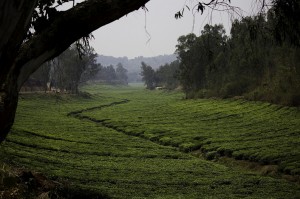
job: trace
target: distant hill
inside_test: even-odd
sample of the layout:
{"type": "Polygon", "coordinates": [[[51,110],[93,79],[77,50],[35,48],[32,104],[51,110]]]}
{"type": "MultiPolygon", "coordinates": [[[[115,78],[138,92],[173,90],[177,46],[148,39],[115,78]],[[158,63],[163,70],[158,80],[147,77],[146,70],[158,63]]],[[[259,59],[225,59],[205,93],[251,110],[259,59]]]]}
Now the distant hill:
{"type": "Polygon", "coordinates": [[[151,66],[154,69],[160,68],[158,67],[167,63],[171,63],[177,59],[175,54],[170,54],[172,55],[161,55],[153,57],[146,57],[140,56],[133,59],[129,59],[126,57],[116,57],[110,56],[98,55],[97,60],[97,62],[101,64],[103,66],[107,66],[111,65],[115,66],[119,63],[121,63],[125,69],[126,68],[128,71],[129,81],[132,82],[140,81],[141,79],[140,75],[139,75],[141,71],[141,62],[145,62],[146,64],[151,66]]]}
{"type": "Polygon", "coordinates": [[[104,66],[112,65],[115,66],[119,63],[120,63],[130,72],[140,72],[141,62],[144,62],[152,67],[152,68],[157,69],[158,67],[167,63],[171,63],[171,62],[176,60],[176,55],[174,54],[170,54],[172,55],[161,55],[153,57],[146,57],[140,56],[133,59],[129,59],[126,57],[116,57],[110,56],[98,55],[97,60],[97,62],[104,66]]]}

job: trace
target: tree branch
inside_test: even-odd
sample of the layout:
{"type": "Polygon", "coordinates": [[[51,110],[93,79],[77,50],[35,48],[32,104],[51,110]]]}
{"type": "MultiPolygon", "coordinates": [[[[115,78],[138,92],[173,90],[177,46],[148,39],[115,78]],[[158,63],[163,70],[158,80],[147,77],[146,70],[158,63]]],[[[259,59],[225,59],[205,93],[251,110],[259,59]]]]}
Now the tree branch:
{"type": "Polygon", "coordinates": [[[1,0],[0,3],[0,81],[4,82],[7,77],[8,72],[11,68],[10,67],[13,63],[20,47],[23,41],[29,27],[32,13],[37,2],[37,0],[13,0],[5,1],[1,0]]]}
{"type": "Polygon", "coordinates": [[[50,25],[37,35],[36,35],[22,45],[16,63],[16,69],[19,74],[18,83],[18,88],[20,88],[25,80],[44,62],[58,55],[70,46],[74,42],[82,37],[87,35],[98,28],[110,23],[133,11],[138,9],[146,4],[150,0],[90,0],[77,4],[76,6],[64,12],[60,12],[50,25]]]}

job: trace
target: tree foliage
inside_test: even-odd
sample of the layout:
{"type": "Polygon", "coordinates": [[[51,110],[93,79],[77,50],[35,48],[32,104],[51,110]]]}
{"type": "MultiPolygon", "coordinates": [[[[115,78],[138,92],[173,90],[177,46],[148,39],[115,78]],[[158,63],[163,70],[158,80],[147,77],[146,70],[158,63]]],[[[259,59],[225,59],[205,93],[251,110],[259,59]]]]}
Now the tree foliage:
{"type": "Polygon", "coordinates": [[[298,0],[272,0],[272,2],[273,6],[269,12],[270,18],[272,17],[274,27],[273,35],[275,36],[276,40],[280,42],[280,43],[284,42],[288,42],[293,45],[300,46],[300,1],[298,0]]]}
{"type": "Polygon", "coordinates": [[[179,67],[179,61],[177,60],[170,63],[171,64],[166,64],[161,66],[155,71],[157,79],[157,86],[170,90],[175,89],[179,86],[179,82],[177,78],[179,67]]]}
{"type": "Polygon", "coordinates": [[[119,82],[124,85],[128,85],[128,80],[127,71],[128,73],[127,69],[125,69],[121,63],[118,63],[117,65],[116,72],[116,76],[119,82]]]}
{"type": "Polygon", "coordinates": [[[29,79],[25,84],[25,86],[36,86],[44,88],[45,92],[52,88],[59,89],[59,91],[66,91],[74,94],[78,94],[78,89],[79,85],[93,79],[97,74],[101,66],[96,62],[96,58],[97,54],[94,53],[93,49],[89,48],[85,50],[85,54],[80,57],[78,52],[75,46],[69,48],[59,56],[52,60],[47,62],[40,67],[36,72],[31,75],[29,79]],[[31,83],[37,83],[35,85],[31,83]]]}
{"type": "Polygon", "coordinates": [[[224,53],[226,53],[226,48],[227,36],[225,35],[225,31],[222,25],[216,25],[214,26],[206,25],[200,37],[196,37],[193,33],[186,36],[181,36],[178,40],[178,44],[176,47],[176,52],[178,55],[180,61],[179,72],[179,78],[185,92],[188,93],[201,89],[205,89],[207,87],[212,84],[218,84],[219,80],[216,74],[221,72],[223,68],[222,63],[220,63],[221,57],[224,57],[224,53]],[[214,73],[214,76],[208,76],[209,72],[210,74],[214,73]]]}
{"type": "Polygon", "coordinates": [[[143,62],[141,64],[141,72],[142,80],[145,82],[146,88],[151,90],[155,89],[156,85],[156,81],[157,77],[156,78],[155,72],[152,67],[143,62]]]}
{"type": "Polygon", "coordinates": [[[178,39],[177,52],[180,61],[179,72],[179,79],[188,98],[193,97],[231,97],[243,95],[249,99],[262,100],[289,105],[300,105],[300,88],[299,47],[295,45],[298,41],[291,43],[290,38],[286,38],[279,43],[273,34],[277,27],[277,20],[274,16],[274,9],[271,9],[267,15],[261,15],[250,17],[246,17],[241,20],[235,20],[232,25],[230,36],[226,36],[222,25],[206,25],[200,36],[198,37],[192,34],[182,36],[178,39]]]}
{"type": "Polygon", "coordinates": [[[52,76],[51,83],[57,88],[61,90],[65,90],[75,94],[78,94],[79,91],[78,88],[80,84],[89,80],[96,76],[99,70],[100,65],[96,63],[96,55],[93,51],[93,49],[87,48],[84,55],[80,57],[77,50],[75,46],[68,49],[54,60],[54,65],[51,76],[52,76]]]}
{"type": "Polygon", "coordinates": [[[143,62],[141,64],[141,72],[142,80],[145,82],[146,88],[152,90],[156,88],[154,87],[160,87],[165,89],[169,89],[169,90],[177,88],[179,86],[179,82],[177,79],[177,75],[179,67],[179,63],[178,61],[174,61],[174,62],[160,66],[157,70],[155,70],[150,66],[143,62]]]}
{"type": "Polygon", "coordinates": [[[128,82],[127,69],[125,69],[121,63],[118,63],[116,67],[112,65],[106,66],[101,66],[100,70],[98,74],[95,78],[95,80],[109,84],[128,85],[128,82]]]}

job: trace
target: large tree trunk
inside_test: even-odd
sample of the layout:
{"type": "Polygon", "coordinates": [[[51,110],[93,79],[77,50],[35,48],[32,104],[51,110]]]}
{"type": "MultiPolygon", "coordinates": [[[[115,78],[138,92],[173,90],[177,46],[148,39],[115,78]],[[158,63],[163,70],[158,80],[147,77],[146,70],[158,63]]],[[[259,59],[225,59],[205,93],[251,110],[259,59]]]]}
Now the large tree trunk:
{"type": "Polygon", "coordinates": [[[5,138],[9,132],[13,124],[18,101],[18,92],[17,85],[13,82],[16,82],[17,77],[8,77],[6,82],[1,84],[0,86],[3,88],[0,93],[0,144],[5,138]]]}
{"type": "Polygon", "coordinates": [[[34,10],[37,0],[1,0],[0,3],[0,143],[4,140],[10,129],[13,124],[18,100],[18,89],[17,84],[18,74],[15,69],[15,61],[19,50],[28,30],[33,10],[34,10]]]}
{"type": "Polygon", "coordinates": [[[0,3],[0,143],[3,141],[10,130],[13,123],[17,106],[18,96],[18,92],[23,84],[29,77],[32,73],[40,67],[42,63],[53,58],[61,53],[77,40],[102,26],[112,22],[133,11],[145,5],[149,0],[88,0],[81,3],[69,10],[59,13],[57,17],[42,31],[27,41],[23,43],[27,31],[29,26],[33,10],[35,7],[37,0],[1,0],[0,3]]]}

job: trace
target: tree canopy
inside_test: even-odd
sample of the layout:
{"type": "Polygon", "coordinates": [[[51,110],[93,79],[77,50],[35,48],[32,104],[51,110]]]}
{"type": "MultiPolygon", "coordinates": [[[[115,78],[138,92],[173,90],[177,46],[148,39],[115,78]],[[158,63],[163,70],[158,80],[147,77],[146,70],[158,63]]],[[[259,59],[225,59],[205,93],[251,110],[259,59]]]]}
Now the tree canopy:
{"type": "MultiPolygon", "coordinates": [[[[202,33],[199,37],[193,34],[182,36],[178,39],[177,52],[180,61],[179,70],[179,79],[187,98],[204,97],[228,97],[243,96],[248,99],[255,100],[263,100],[286,105],[299,106],[300,102],[300,76],[299,59],[300,55],[299,46],[295,45],[296,42],[291,42],[288,37],[280,42],[273,36],[273,31],[277,28],[272,13],[269,12],[267,16],[260,15],[251,17],[247,17],[233,22],[230,35],[226,37],[224,29],[221,25],[206,25],[202,33]]],[[[273,10],[268,11],[273,13],[273,10]]]]}

